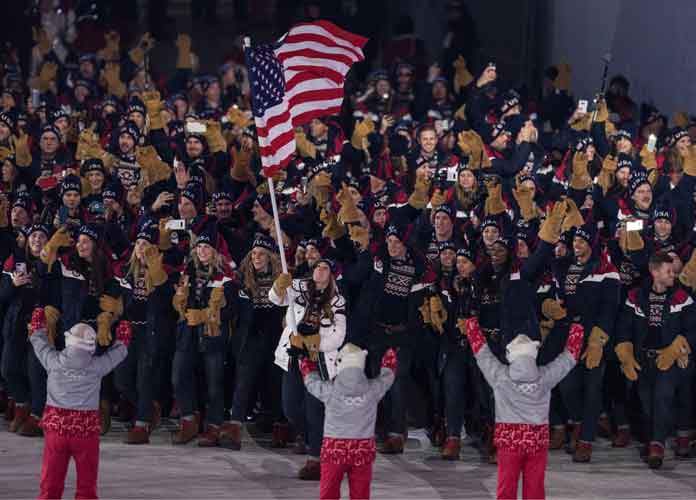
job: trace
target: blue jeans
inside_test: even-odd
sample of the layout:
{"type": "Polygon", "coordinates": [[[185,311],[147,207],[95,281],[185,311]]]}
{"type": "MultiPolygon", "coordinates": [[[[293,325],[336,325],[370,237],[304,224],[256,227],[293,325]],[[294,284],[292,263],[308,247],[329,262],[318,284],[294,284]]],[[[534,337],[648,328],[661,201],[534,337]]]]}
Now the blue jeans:
{"type": "Polygon", "coordinates": [[[324,418],[324,404],[306,390],[299,368],[297,358],[292,358],[289,371],[283,373],[282,384],[282,397],[283,411],[287,419],[297,432],[303,434],[308,448],[308,453],[310,457],[319,458],[323,436],[324,418]]]}
{"type": "Polygon", "coordinates": [[[447,423],[447,435],[452,436],[459,437],[463,426],[467,403],[467,399],[466,394],[472,360],[472,356],[471,351],[467,348],[456,348],[448,352],[446,362],[442,374],[442,378],[444,397],[445,416],[447,423]]]}
{"type": "Polygon", "coordinates": [[[597,429],[597,422],[602,409],[602,388],[606,363],[603,357],[599,366],[591,370],[586,368],[584,361],[580,361],[559,384],[565,405],[568,410],[569,419],[575,422],[582,422],[580,440],[587,442],[593,442],[595,438],[597,429]]]}
{"type": "Polygon", "coordinates": [[[4,339],[2,354],[2,362],[0,366],[0,371],[5,381],[8,394],[14,399],[16,403],[24,404],[31,403],[31,413],[38,417],[42,415],[46,399],[46,385],[47,375],[45,370],[39,361],[27,337],[16,336],[4,339]]]}

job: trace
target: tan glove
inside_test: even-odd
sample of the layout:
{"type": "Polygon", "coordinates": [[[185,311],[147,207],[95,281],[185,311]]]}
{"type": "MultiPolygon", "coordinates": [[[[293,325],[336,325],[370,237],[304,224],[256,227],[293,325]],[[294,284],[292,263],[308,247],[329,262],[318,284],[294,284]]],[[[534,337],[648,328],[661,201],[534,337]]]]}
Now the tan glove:
{"type": "Polygon", "coordinates": [[[208,142],[210,153],[223,152],[227,150],[227,144],[222,134],[221,127],[221,123],[218,121],[208,120],[206,123],[206,131],[204,135],[208,142]]]}
{"type": "Polygon", "coordinates": [[[419,312],[420,312],[423,319],[424,324],[429,325],[427,324],[432,324],[432,319],[429,300],[426,296],[423,303],[419,308],[419,312]]]}
{"type": "Polygon", "coordinates": [[[50,270],[57,257],[57,254],[60,248],[68,247],[72,245],[72,240],[69,235],[67,227],[60,227],[46,244],[42,250],[40,256],[41,261],[48,266],[49,270],[50,270]]]}
{"type": "Polygon", "coordinates": [[[692,176],[696,176],[696,151],[692,145],[685,156],[683,156],[683,160],[682,164],[684,172],[688,175],[692,176]]]}
{"type": "Polygon", "coordinates": [[[471,83],[474,79],[470,72],[469,72],[467,68],[466,61],[460,54],[453,63],[453,67],[455,68],[455,74],[453,84],[454,91],[456,94],[460,94],[462,90],[471,83]]]}
{"type": "Polygon", "coordinates": [[[154,45],[155,41],[152,37],[149,32],[146,32],[141,38],[137,46],[129,51],[129,56],[135,65],[139,67],[143,65],[146,53],[151,50],[154,45]]]}
{"type": "Polygon", "coordinates": [[[97,51],[97,57],[102,60],[107,62],[120,60],[120,34],[116,31],[112,30],[104,34],[105,47],[97,51]]]}
{"type": "Polygon", "coordinates": [[[48,61],[43,64],[39,73],[38,80],[38,87],[41,92],[45,92],[49,90],[52,82],[54,82],[56,78],[58,66],[54,62],[48,61]]]}
{"type": "Polygon", "coordinates": [[[254,175],[250,168],[251,163],[252,149],[243,147],[238,150],[232,147],[233,166],[230,172],[230,176],[231,178],[240,182],[250,182],[254,179],[254,175]]]}
{"type": "Polygon", "coordinates": [[[331,186],[331,176],[327,171],[322,171],[315,175],[309,183],[308,191],[311,193],[315,200],[317,207],[325,207],[329,199],[329,194],[331,186]]]}
{"type": "Polygon", "coordinates": [[[165,126],[161,116],[162,102],[160,94],[157,90],[144,92],[142,95],[143,102],[145,105],[147,112],[147,116],[150,122],[150,130],[156,130],[161,129],[165,126]]]}
{"type": "Polygon", "coordinates": [[[463,104],[455,111],[454,116],[455,119],[464,120],[466,119],[466,104],[463,104]]]}
{"type": "Polygon", "coordinates": [[[567,210],[567,204],[566,199],[555,203],[550,213],[542,224],[538,234],[540,239],[550,244],[555,245],[560,238],[563,220],[567,210]]]}
{"type": "Polygon", "coordinates": [[[177,52],[176,69],[192,69],[193,65],[193,59],[191,53],[191,40],[190,35],[183,33],[179,33],[176,40],[175,44],[177,48],[177,52]]]}
{"type": "Polygon", "coordinates": [[[473,130],[459,132],[458,139],[458,145],[464,154],[469,157],[469,164],[473,170],[488,167],[490,166],[490,160],[486,154],[483,142],[480,136],[473,130]]]}
{"type": "Polygon", "coordinates": [[[363,150],[363,140],[367,138],[370,133],[374,132],[375,127],[373,121],[370,119],[364,119],[356,123],[351,139],[351,145],[357,150],[363,150]]]}
{"type": "Polygon", "coordinates": [[[561,304],[556,300],[550,298],[546,298],[542,303],[541,309],[543,317],[557,321],[563,319],[567,316],[567,310],[561,306],[561,304]]]}
{"type": "Polygon", "coordinates": [[[689,121],[688,115],[685,111],[680,111],[674,113],[671,120],[674,127],[687,128],[689,121]]]}
{"type": "Polygon", "coordinates": [[[360,221],[360,214],[351,195],[347,185],[344,183],[342,188],[336,196],[337,201],[340,203],[341,207],[338,213],[338,221],[342,224],[346,224],[355,223],[360,221]]]}
{"type": "Polygon", "coordinates": [[[360,249],[367,249],[369,244],[369,231],[368,229],[356,224],[351,224],[348,229],[350,239],[355,242],[359,245],[360,249]]]}
{"type": "Polygon", "coordinates": [[[51,43],[45,30],[40,26],[32,26],[32,38],[36,45],[39,54],[43,57],[48,54],[51,49],[51,43]]]}
{"type": "Polygon", "coordinates": [[[179,314],[179,322],[186,318],[185,317],[187,302],[188,302],[189,290],[188,282],[186,279],[185,284],[180,284],[177,289],[172,299],[172,304],[174,308],[179,314]]]}
{"type": "Polygon", "coordinates": [[[315,159],[317,151],[315,145],[308,140],[305,133],[303,129],[299,128],[295,128],[295,138],[297,150],[302,158],[311,158],[315,159]]]}
{"type": "Polygon", "coordinates": [[[160,159],[159,158],[154,146],[138,146],[136,149],[136,161],[147,174],[147,185],[153,184],[162,180],[166,180],[170,178],[172,170],[169,165],[160,159]]]}
{"type": "Polygon", "coordinates": [[[206,311],[208,315],[205,324],[206,324],[205,335],[208,336],[220,336],[221,320],[220,313],[222,308],[226,306],[226,302],[224,294],[224,290],[221,286],[217,288],[213,288],[210,295],[206,311]]]}
{"type": "Polygon", "coordinates": [[[287,273],[280,273],[274,282],[273,287],[276,294],[282,299],[285,295],[287,290],[292,284],[292,278],[291,274],[287,273]]]}
{"type": "Polygon", "coordinates": [[[576,190],[585,190],[592,185],[592,180],[588,171],[588,163],[587,156],[581,152],[576,152],[572,161],[572,172],[570,182],[570,187],[576,190]]]}
{"type": "Polygon", "coordinates": [[[432,209],[436,209],[445,204],[447,200],[440,189],[435,189],[431,197],[430,202],[432,209]]]}
{"type": "Polygon", "coordinates": [[[104,294],[100,296],[99,303],[100,309],[105,312],[113,314],[115,320],[122,315],[123,311],[123,303],[121,298],[115,298],[109,295],[104,294]]]}
{"type": "Polygon", "coordinates": [[[408,203],[413,208],[420,210],[426,207],[428,202],[428,194],[430,187],[430,180],[424,175],[417,175],[413,193],[409,196],[408,203]]]}
{"type": "Polygon", "coordinates": [[[486,215],[498,215],[506,211],[507,207],[502,198],[502,184],[494,181],[487,181],[486,186],[488,195],[485,201],[484,210],[486,215]]]}
{"type": "Polygon", "coordinates": [[[539,217],[539,213],[534,205],[533,194],[531,190],[524,186],[519,186],[513,189],[513,195],[520,209],[522,217],[525,221],[530,221],[539,217]]]}
{"type": "Polygon", "coordinates": [[[102,312],[97,315],[96,321],[97,323],[97,342],[99,346],[105,347],[109,346],[112,340],[111,328],[113,321],[113,314],[108,312],[102,312]]]}
{"type": "Polygon", "coordinates": [[[637,362],[634,356],[633,342],[623,342],[616,345],[614,350],[621,364],[621,370],[627,379],[631,381],[635,381],[638,379],[638,375],[637,371],[641,371],[641,367],[637,362]]]}
{"type": "Polygon", "coordinates": [[[32,161],[32,157],[29,146],[28,142],[29,136],[23,132],[20,132],[18,137],[12,139],[14,146],[14,152],[17,165],[21,167],[27,167],[31,165],[32,161]]]}
{"type": "Polygon", "coordinates": [[[60,311],[56,308],[50,305],[46,305],[44,308],[44,311],[46,319],[46,327],[48,339],[51,345],[55,345],[55,341],[57,330],[57,324],[61,316],[60,311]]]}
{"type": "Polygon", "coordinates": [[[555,325],[555,321],[552,319],[542,319],[539,323],[542,342],[546,339],[553,329],[555,325]]]}
{"type": "Polygon", "coordinates": [[[571,128],[577,131],[584,131],[586,132],[590,130],[592,117],[592,113],[586,113],[585,115],[577,120],[570,124],[571,128]]]}
{"type": "Polygon", "coordinates": [[[194,327],[199,325],[204,324],[208,316],[208,312],[204,309],[187,309],[185,312],[185,316],[188,326],[194,327]]]}
{"type": "Polygon", "coordinates": [[[677,359],[681,357],[682,355],[691,353],[691,349],[686,338],[681,335],[677,335],[670,345],[657,351],[658,355],[656,360],[656,364],[659,370],[664,371],[669,370],[677,359]]]}
{"type": "Polygon", "coordinates": [[[457,321],[456,325],[462,337],[466,338],[466,319],[464,318],[459,318],[457,321]]]}
{"type": "Polygon", "coordinates": [[[609,341],[609,336],[600,328],[595,326],[592,329],[585,352],[582,354],[581,359],[585,361],[585,364],[588,369],[593,369],[599,366],[602,359],[604,346],[609,341]]]}
{"type": "Polygon", "coordinates": [[[321,235],[330,239],[333,241],[337,240],[344,236],[346,233],[345,227],[339,223],[335,213],[329,213],[324,209],[322,209],[320,215],[320,219],[325,225],[321,235]]]}
{"type": "Polygon", "coordinates": [[[159,232],[158,247],[161,251],[165,251],[171,249],[171,230],[166,227],[167,222],[173,219],[170,217],[160,219],[158,224],[159,232]]]}
{"type": "Polygon", "coordinates": [[[570,198],[566,199],[567,208],[566,215],[563,222],[562,229],[563,232],[569,231],[571,229],[581,227],[584,223],[584,219],[577,206],[575,202],[570,198]]]}
{"type": "Polygon", "coordinates": [[[646,169],[651,170],[657,168],[656,156],[654,151],[652,152],[648,150],[647,143],[642,148],[640,152],[640,156],[642,160],[642,164],[646,169]]]}
{"type": "Polygon", "coordinates": [[[9,200],[6,198],[2,198],[0,201],[0,228],[7,228],[9,225],[9,200]]]}
{"type": "Polygon", "coordinates": [[[623,232],[626,236],[626,247],[624,251],[636,251],[644,249],[644,242],[641,236],[639,231],[629,231],[627,230],[623,232]]]}
{"type": "Polygon", "coordinates": [[[441,298],[438,296],[432,296],[429,301],[430,305],[431,320],[433,328],[441,335],[444,331],[444,325],[447,321],[448,315],[447,311],[442,302],[441,298]]]}
{"type": "Polygon", "coordinates": [[[245,113],[236,106],[232,105],[227,111],[226,115],[230,122],[238,126],[243,129],[252,124],[253,120],[247,117],[245,113]]]}
{"type": "Polygon", "coordinates": [[[80,161],[90,159],[89,153],[92,151],[94,144],[98,142],[98,138],[94,130],[97,123],[93,123],[90,127],[86,128],[79,134],[75,158],[80,161]]]}
{"type": "Polygon", "coordinates": [[[145,251],[144,255],[147,266],[147,275],[153,287],[159,286],[166,282],[168,278],[168,276],[163,267],[163,254],[159,252],[156,246],[150,245],[145,251]]]}
{"type": "Polygon", "coordinates": [[[110,62],[105,65],[103,72],[103,76],[106,84],[108,94],[116,97],[120,99],[126,95],[127,89],[124,83],[120,78],[120,64],[116,62],[110,62]]]}
{"type": "Polygon", "coordinates": [[[554,81],[554,86],[559,90],[568,91],[570,87],[571,71],[571,67],[566,63],[561,63],[556,66],[558,72],[557,76],[554,81]]]}
{"type": "Polygon", "coordinates": [[[679,276],[679,281],[685,286],[693,290],[696,290],[696,252],[694,252],[688,262],[684,266],[679,276]]]}
{"type": "Polygon", "coordinates": [[[595,121],[600,123],[608,121],[609,117],[606,101],[603,97],[599,101],[595,117],[595,121]]]}

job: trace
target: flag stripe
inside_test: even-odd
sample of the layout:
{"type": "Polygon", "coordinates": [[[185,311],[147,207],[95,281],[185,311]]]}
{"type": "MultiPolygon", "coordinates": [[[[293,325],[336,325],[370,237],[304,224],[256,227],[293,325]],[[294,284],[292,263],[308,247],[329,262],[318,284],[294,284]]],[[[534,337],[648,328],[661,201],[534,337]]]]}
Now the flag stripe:
{"type": "Polygon", "coordinates": [[[302,125],[318,117],[339,113],[344,101],[343,81],[353,63],[364,60],[363,47],[368,39],[348,32],[327,21],[296,24],[276,46],[266,46],[247,50],[255,118],[263,169],[267,176],[281,168],[285,168],[292,158],[296,148],[294,128],[302,125]]]}

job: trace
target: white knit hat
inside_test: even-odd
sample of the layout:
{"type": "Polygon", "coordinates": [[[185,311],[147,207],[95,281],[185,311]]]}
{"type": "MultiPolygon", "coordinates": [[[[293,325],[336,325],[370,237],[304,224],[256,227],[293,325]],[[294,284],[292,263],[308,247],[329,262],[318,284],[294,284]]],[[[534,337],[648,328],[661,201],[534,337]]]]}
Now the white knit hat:
{"type": "Polygon", "coordinates": [[[72,328],[65,332],[65,341],[66,347],[70,346],[93,353],[95,352],[96,346],[95,342],[96,338],[96,332],[92,327],[84,323],[77,323],[72,328]]]}
{"type": "Polygon", "coordinates": [[[347,368],[358,368],[363,370],[365,366],[367,351],[360,348],[354,344],[348,343],[339,350],[337,360],[336,359],[337,372],[347,368]]]}
{"type": "Polygon", "coordinates": [[[507,360],[511,363],[515,359],[519,357],[526,356],[536,359],[540,345],[540,341],[532,341],[526,334],[519,334],[507,345],[506,352],[507,360]]]}

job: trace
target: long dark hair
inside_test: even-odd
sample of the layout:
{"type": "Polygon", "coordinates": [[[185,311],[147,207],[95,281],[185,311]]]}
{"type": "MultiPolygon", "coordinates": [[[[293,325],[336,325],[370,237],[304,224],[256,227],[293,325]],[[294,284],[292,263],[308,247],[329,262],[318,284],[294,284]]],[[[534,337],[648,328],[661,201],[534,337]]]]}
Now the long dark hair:
{"type": "Polygon", "coordinates": [[[332,307],[334,300],[338,294],[337,289],[333,275],[332,275],[326,288],[317,294],[316,284],[313,279],[306,280],[306,290],[302,291],[297,300],[300,305],[308,306],[311,302],[315,302],[315,305],[322,314],[322,319],[327,318],[332,326],[335,322],[332,307]]]}
{"type": "Polygon", "coordinates": [[[71,268],[77,271],[89,280],[85,285],[93,284],[98,296],[104,293],[106,283],[110,276],[109,268],[107,260],[103,253],[98,247],[96,242],[93,242],[92,260],[91,264],[86,260],[80,257],[76,251],[72,252],[69,258],[69,264],[71,268]]]}

